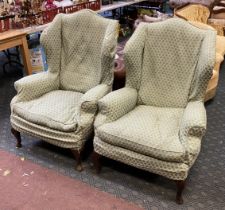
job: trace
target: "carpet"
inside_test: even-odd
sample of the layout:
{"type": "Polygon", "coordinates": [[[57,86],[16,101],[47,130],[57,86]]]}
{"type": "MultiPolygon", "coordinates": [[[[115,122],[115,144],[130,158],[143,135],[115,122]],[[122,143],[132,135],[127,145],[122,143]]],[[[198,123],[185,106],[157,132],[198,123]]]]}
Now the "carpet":
{"type": "Polygon", "coordinates": [[[4,151],[0,150],[0,196],[0,209],[3,210],[28,210],[37,209],[60,210],[64,209],[69,210],[123,210],[129,209],[130,210],[140,210],[141,208],[131,204],[121,199],[115,197],[107,193],[100,191],[81,182],[62,175],[52,170],[40,166],[24,159],[24,157],[19,157],[4,151]]]}

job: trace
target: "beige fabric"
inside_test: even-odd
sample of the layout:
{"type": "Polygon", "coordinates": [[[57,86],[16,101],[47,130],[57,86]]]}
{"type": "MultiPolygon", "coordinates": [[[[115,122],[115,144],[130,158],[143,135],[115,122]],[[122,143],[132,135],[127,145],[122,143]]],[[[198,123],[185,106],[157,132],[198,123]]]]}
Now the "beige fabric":
{"type": "Polygon", "coordinates": [[[117,41],[117,35],[118,21],[106,19],[89,10],[83,10],[74,14],[59,14],[56,17],[43,32],[41,36],[41,44],[45,47],[48,65],[48,72],[29,76],[21,79],[14,84],[18,94],[13,99],[11,103],[11,123],[12,127],[19,131],[32,135],[56,145],[67,148],[77,148],[79,151],[84,144],[85,140],[93,130],[93,123],[97,110],[97,104],[98,100],[111,91],[113,76],[113,65],[117,41]]]}
{"type": "MultiPolygon", "coordinates": [[[[211,99],[215,96],[218,83],[219,75],[220,64],[221,64],[224,58],[225,50],[225,37],[217,35],[216,38],[216,56],[215,63],[214,67],[213,74],[208,84],[205,96],[205,101],[207,101],[211,99]]],[[[206,24],[194,21],[189,21],[192,25],[196,26],[202,29],[213,29],[212,27],[206,24]]]]}
{"type": "Polygon", "coordinates": [[[172,18],[161,23],[141,24],[136,30],[126,45],[124,55],[127,72],[126,87],[105,96],[99,102],[99,112],[96,118],[95,129],[94,150],[98,153],[102,155],[148,171],[162,175],[175,180],[185,180],[189,170],[200,152],[201,141],[206,129],[206,114],[203,102],[206,88],[209,80],[212,75],[213,67],[215,60],[215,46],[216,32],[213,30],[204,30],[196,28],[187,22],[178,18],[172,18]],[[178,65],[172,68],[169,62],[178,65]],[[165,51],[164,44],[171,52],[165,51]],[[189,68],[184,67],[182,62],[184,62],[189,68]],[[165,94],[166,92],[172,99],[168,98],[165,94]],[[181,40],[186,44],[182,45],[181,40]],[[185,55],[188,59],[185,62],[185,55]]]}
{"type": "Polygon", "coordinates": [[[217,36],[216,41],[218,44],[216,44],[216,53],[220,54],[223,58],[225,54],[225,37],[221,36],[217,36]]]}
{"type": "MultiPolygon", "coordinates": [[[[195,66],[197,62],[196,58],[200,48],[201,42],[204,36],[204,32],[197,28],[193,27],[189,24],[183,27],[184,20],[174,18],[158,23],[154,23],[148,28],[148,24],[143,23],[139,26],[141,30],[136,30],[131,38],[128,42],[125,48],[125,63],[127,67],[127,77],[126,86],[136,88],[138,91],[138,103],[157,106],[181,107],[185,107],[188,100],[189,90],[188,88],[190,85],[194,76],[195,66]],[[171,42],[174,43],[173,53],[167,53],[167,49],[171,48],[171,42]],[[145,41],[150,34],[152,39],[145,46],[145,41]],[[171,27],[169,30],[167,27],[163,28],[170,20],[171,22],[171,27]],[[172,29],[176,30],[178,27],[180,31],[172,35],[172,29]],[[156,33],[151,32],[157,26],[156,33]],[[179,36],[185,37],[179,40],[179,36]],[[142,71],[137,71],[137,69],[142,69],[142,71]],[[182,72],[178,69],[184,69],[182,72]],[[170,75],[166,73],[170,71],[170,75]],[[187,33],[187,28],[190,29],[187,33]],[[182,51],[185,47],[185,52],[182,51]],[[151,94],[148,93],[150,89],[151,94]],[[195,37],[199,34],[198,38],[195,37]]],[[[204,97],[202,89],[206,88],[202,86],[198,88],[196,87],[193,94],[197,94],[201,93],[201,97],[204,97]]],[[[211,66],[214,62],[215,52],[209,52],[213,55],[210,55],[211,59],[208,67],[211,69],[211,66]]],[[[207,73],[205,80],[212,75],[212,69],[207,73]]],[[[203,58],[202,57],[199,65],[203,65],[205,69],[203,58]]],[[[211,43],[214,40],[207,40],[211,43]]],[[[213,30],[209,33],[215,33],[213,30]]],[[[203,52],[201,56],[205,56],[203,52]]],[[[209,59],[205,57],[204,59],[209,59]]]]}
{"type": "Polygon", "coordinates": [[[219,72],[220,68],[220,64],[223,62],[224,58],[223,56],[222,56],[218,53],[216,53],[216,59],[214,69],[215,71],[219,72]]]}
{"type": "Polygon", "coordinates": [[[219,24],[211,23],[208,22],[207,24],[211,26],[217,31],[217,35],[224,36],[224,31],[225,27],[219,24]]]}
{"type": "Polygon", "coordinates": [[[143,104],[163,107],[185,107],[188,100],[189,88],[193,77],[202,40],[204,36],[198,28],[185,26],[182,19],[181,21],[171,21],[170,24],[163,22],[156,24],[152,24],[151,27],[145,27],[146,30],[143,33],[150,35],[150,39],[145,38],[145,46],[143,54],[143,61],[141,81],[139,92],[139,104],[143,104]],[[179,27],[179,32],[175,33],[173,31],[179,27]],[[170,49],[170,53],[168,53],[168,49],[170,49]],[[149,94],[149,90],[151,90],[151,94],[149,94]]]}
{"type": "Polygon", "coordinates": [[[46,141],[54,145],[65,148],[73,148],[78,150],[81,149],[84,144],[86,139],[91,133],[93,129],[89,126],[90,127],[86,126],[85,129],[81,132],[64,132],[60,131],[36,124],[30,122],[23,119],[16,115],[11,115],[10,119],[11,123],[15,129],[22,133],[25,133],[38,138],[42,140],[46,141]]]}
{"type": "MultiPolygon", "coordinates": [[[[94,150],[98,153],[109,158],[116,160],[121,162],[135,167],[141,169],[152,172],[153,173],[158,174],[173,180],[184,180],[187,178],[190,166],[184,163],[175,162],[171,162],[159,160],[158,159],[128,150],[125,148],[117,147],[102,141],[102,140],[95,136],[94,141],[94,150]]],[[[200,142],[195,142],[193,138],[193,142],[196,144],[194,146],[200,148],[200,142]]],[[[192,165],[197,157],[193,157],[191,161],[192,165]]]]}
{"type": "Polygon", "coordinates": [[[79,102],[83,94],[81,93],[69,91],[55,90],[57,91],[52,91],[36,99],[26,102],[22,102],[16,103],[13,108],[13,112],[17,115],[21,117],[26,120],[39,125],[46,126],[50,128],[67,132],[76,130],[77,122],[78,108],[79,102]],[[51,109],[48,108],[51,107],[51,109]]]}
{"type": "Polygon", "coordinates": [[[206,24],[208,19],[210,15],[210,11],[209,10],[206,6],[199,4],[190,4],[181,8],[175,9],[174,14],[176,16],[184,18],[187,20],[192,21],[201,22],[206,24]]]}
{"type": "Polygon", "coordinates": [[[221,19],[209,18],[208,20],[208,24],[215,28],[216,29],[218,33],[216,34],[223,36],[224,36],[225,32],[225,19],[221,19]]]}
{"type": "Polygon", "coordinates": [[[61,17],[62,25],[62,35],[61,63],[60,86],[62,89],[79,91],[83,93],[102,82],[108,84],[112,82],[112,76],[111,76],[113,69],[113,60],[115,52],[116,39],[115,39],[117,32],[116,28],[117,26],[117,22],[112,20],[104,19],[100,16],[85,12],[80,12],[69,15],[65,15],[61,17]],[[69,33],[72,36],[68,36],[69,33]],[[84,22],[86,23],[84,27],[84,22]]]}
{"type": "Polygon", "coordinates": [[[223,26],[219,25],[220,24],[210,23],[208,22],[207,24],[205,23],[200,22],[196,21],[189,20],[187,21],[194,25],[202,29],[213,29],[217,31],[217,35],[222,36],[224,36],[223,26]]]}
{"type": "Polygon", "coordinates": [[[49,71],[58,75],[60,69],[59,85],[61,89],[78,91],[83,93],[100,83],[112,84],[113,62],[117,41],[117,29],[118,25],[117,21],[105,19],[97,15],[92,11],[88,10],[82,10],[73,14],[59,14],[54,20],[54,26],[52,25],[46,29],[41,37],[41,43],[46,49],[47,58],[50,62],[49,71]]]}
{"type": "Polygon", "coordinates": [[[179,108],[162,108],[147,106],[140,105],[130,112],[117,120],[111,123],[107,123],[99,127],[96,134],[98,137],[107,143],[133,151],[139,153],[159,159],[174,162],[183,162],[185,158],[185,151],[180,141],[178,136],[180,121],[184,110],[179,108]],[[126,128],[123,126],[126,125],[126,128]]]}
{"type": "Polygon", "coordinates": [[[213,75],[210,80],[208,84],[206,93],[205,97],[205,101],[207,101],[215,97],[218,83],[219,78],[219,74],[218,71],[214,70],[213,71],[213,75]]]}
{"type": "Polygon", "coordinates": [[[225,27],[225,19],[219,19],[209,18],[208,21],[208,23],[213,23],[217,25],[221,25],[221,26],[225,27]]]}
{"type": "MultiPolygon", "coordinates": [[[[211,21],[209,20],[210,12],[209,8],[206,7],[206,6],[199,4],[190,4],[183,7],[175,9],[174,14],[174,16],[177,16],[186,20],[191,21],[199,22],[201,23],[208,24],[214,28],[217,32],[218,35],[224,36],[224,25],[219,22],[211,21]]],[[[213,15],[212,13],[211,17],[212,19],[212,15],[213,15]]]]}
{"type": "Polygon", "coordinates": [[[106,123],[111,122],[118,119],[129,112],[133,109],[134,109],[137,103],[137,93],[136,89],[126,87],[110,93],[103,98],[99,100],[98,104],[99,108],[99,111],[97,117],[96,115],[95,123],[96,128],[104,123],[106,123]]]}
{"type": "Polygon", "coordinates": [[[37,74],[36,74],[24,77],[21,79],[15,82],[14,85],[17,92],[17,95],[12,99],[11,104],[11,108],[13,104],[16,103],[23,101],[29,101],[39,97],[43,95],[44,94],[57,89],[59,88],[59,83],[58,85],[57,78],[52,74],[47,73],[49,72],[45,72],[37,74]]]}

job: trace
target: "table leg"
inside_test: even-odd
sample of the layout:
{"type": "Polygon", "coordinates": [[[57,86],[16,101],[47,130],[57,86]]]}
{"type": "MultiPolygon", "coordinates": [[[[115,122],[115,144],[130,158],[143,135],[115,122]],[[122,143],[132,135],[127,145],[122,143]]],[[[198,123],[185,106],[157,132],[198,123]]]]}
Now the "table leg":
{"type": "Polygon", "coordinates": [[[25,35],[22,39],[21,51],[22,53],[24,67],[27,74],[28,75],[32,74],[32,68],[30,60],[30,54],[27,43],[27,42],[25,35]]]}

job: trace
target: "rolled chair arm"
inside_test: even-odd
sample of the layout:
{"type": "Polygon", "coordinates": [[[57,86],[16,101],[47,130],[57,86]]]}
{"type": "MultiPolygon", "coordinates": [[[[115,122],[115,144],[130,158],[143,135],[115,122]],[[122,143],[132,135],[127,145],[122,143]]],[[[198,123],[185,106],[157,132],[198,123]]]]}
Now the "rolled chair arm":
{"type": "Polygon", "coordinates": [[[196,102],[189,102],[186,108],[185,109],[182,119],[180,129],[180,133],[183,135],[189,137],[187,136],[203,137],[205,133],[206,129],[206,113],[204,105],[204,103],[199,101],[194,101],[196,102]]]}
{"type": "Polygon", "coordinates": [[[91,89],[85,93],[82,97],[80,102],[79,109],[78,114],[79,112],[78,122],[79,126],[82,126],[87,124],[88,123],[93,121],[98,107],[98,100],[105,96],[105,95],[111,91],[111,86],[105,84],[101,84],[91,89]]]}
{"type": "Polygon", "coordinates": [[[105,123],[111,122],[116,120],[132,110],[136,106],[137,102],[137,92],[135,89],[126,87],[110,93],[101,99],[98,103],[99,108],[99,112],[97,116],[96,117],[95,123],[95,127],[97,127],[105,123]]]}
{"type": "Polygon", "coordinates": [[[42,73],[35,74],[33,75],[27,76],[17,81],[16,81],[14,85],[17,92],[17,94],[13,99],[11,103],[11,105],[18,102],[25,101],[29,101],[33,99],[37,98],[50,91],[58,89],[59,85],[59,83],[56,75],[52,74],[47,73],[49,72],[44,72],[42,73]]]}

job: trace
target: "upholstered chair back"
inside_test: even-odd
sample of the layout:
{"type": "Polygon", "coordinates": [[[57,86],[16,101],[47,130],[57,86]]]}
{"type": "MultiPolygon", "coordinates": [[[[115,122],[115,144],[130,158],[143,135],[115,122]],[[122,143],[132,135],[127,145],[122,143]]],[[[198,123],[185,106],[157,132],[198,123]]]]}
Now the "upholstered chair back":
{"type": "Polygon", "coordinates": [[[83,10],[73,14],[60,14],[53,20],[54,24],[52,24],[42,33],[41,40],[41,44],[45,47],[49,67],[49,71],[52,76],[57,78],[59,84],[59,88],[63,90],[73,90],[83,93],[101,83],[110,84],[112,83],[113,57],[117,41],[114,34],[118,32],[114,29],[118,26],[112,27],[118,22],[101,17],[90,10],[83,10]]]}
{"type": "Polygon", "coordinates": [[[210,10],[206,6],[199,4],[189,4],[184,6],[183,6],[179,8],[175,9],[174,14],[174,15],[184,19],[187,20],[201,22],[207,24],[208,19],[210,15],[210,10]]]}
{"type": "Polygon", "coordinates": [[[215,52],[206,50],[208,46],[215,47],[215,30],[202,30],[189,24],[188,22],[178,18],[171,18],[171,19],[158,23],[147,24],[143,23],[138,27],[134,34],[128,42],[125,48],[125,59],[127,74],[126,86],[135,88],[138,92],[138,104],[148,105],[162,107],[185,107],[190,100],[204,100],[204,96],[207,85],[212,73],[215,57],[215,52]]]}

